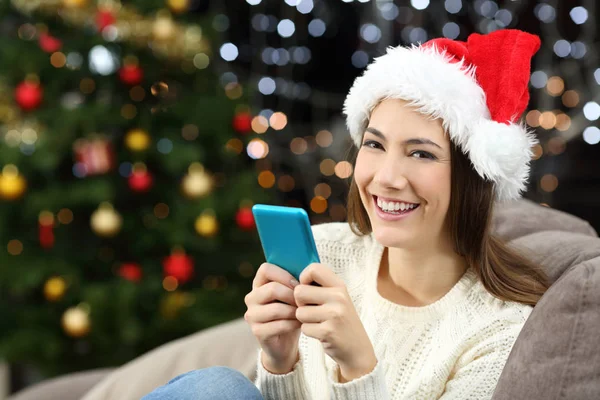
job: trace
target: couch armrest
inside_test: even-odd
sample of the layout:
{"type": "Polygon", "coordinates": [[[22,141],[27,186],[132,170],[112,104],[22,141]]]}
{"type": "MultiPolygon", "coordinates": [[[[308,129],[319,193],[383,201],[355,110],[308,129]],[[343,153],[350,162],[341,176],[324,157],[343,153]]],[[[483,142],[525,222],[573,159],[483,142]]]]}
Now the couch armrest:
{"type": "Polygon", "coordinates": [[[6,400],[78,400],[96,384],[111,373],[113,369],[108,368],[106,369],[97,369],[69,374],[43,381],[30,387],[26,388],[11,396],[6,400]]]}
{"type": "Polygon", "coordinates": [[[259,345],[248,324],[242,317],[232,321],[215,326],[165,344],[135,359],[116,370],[100,382],[88,392],[82,400],[138,400],[156,388],[165,384],[171,379],[181,374],[192,370],[215,366],[228,366],[239,371],[251,380],[255,379],[257,358],[259,345]]]}

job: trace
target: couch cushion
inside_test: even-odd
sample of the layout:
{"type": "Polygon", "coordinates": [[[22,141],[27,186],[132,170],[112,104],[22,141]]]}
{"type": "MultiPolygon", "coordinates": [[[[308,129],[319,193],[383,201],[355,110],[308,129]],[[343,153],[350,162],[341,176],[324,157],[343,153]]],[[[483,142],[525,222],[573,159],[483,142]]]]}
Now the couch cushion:
{"type": "Polygon", "coordinates": [[[89,391],[81,400],[138,400],[159,386],[166,384],[169,380],[181,374],[192,370],[215,366],[228,366],[241,372],[251,380],[255,379],[257,358],[259,345],[248,324],[242,317],[201,331],[195,334],[167,343],[128,363],[116,370],[89,391]]]}
{"type": "Polygon", "coordinates": [[[9,397],[7,400],[38,400],[45,399],[50,400],[54,399],[67,400],[78,400],[96,384],[111,373],[113,369],[98,369],[74,373],[47,380],[27,388],[9,397]]]}
{"type": "Polygon", "coordinates": [[[556,230],[566,232],[573,232],[595,237],[599,237],[597,233],[588,222],[575,216],[558,210],[543,206],[526,199],[521,199],[497,204],[494,211],[492,225],[492,230],[500,237],[507,241],[535,232],[550,230],[556,230]]]}
{"type": "Polygon", "coordinates": [[[600,257],[600,239],[580,233],[570,233],[562,231],[551,230],[549,231],[536,232],[509,241],[508,245],[518,250],[536,263],[544,267],[545,272],[548,274],[551,283],[555,282],[562,274],[570,268],[585,261],[600,257]]]}
{"type": "MultiPolygon", "coordinates": [[[[569,267],[543,296],[535,307],[516,341],[501,375],[492,400],[511,400],[518,399],[539,400],[553,398],[577,400],[600,399],[600,319],[597,314],[600,307],[600,256],[569,267]]],[[[595,249],[600,248],[600,239],[595,239],[595,249]]],[[[567,245],[561,249],[568,249],[567,245]]]]}

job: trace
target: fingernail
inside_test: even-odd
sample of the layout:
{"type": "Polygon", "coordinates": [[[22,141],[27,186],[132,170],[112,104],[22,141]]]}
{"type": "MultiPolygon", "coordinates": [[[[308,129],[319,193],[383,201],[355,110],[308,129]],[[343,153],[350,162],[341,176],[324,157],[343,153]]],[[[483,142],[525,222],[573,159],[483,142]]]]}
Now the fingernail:
{"type": "Polygon", "coordinates": [[[290,279],[290,283],[292,286],[292,288],[297,287],[295,286],[299,285],[299,283],[296,279],[292,279],[291,281],[290,279]]]}

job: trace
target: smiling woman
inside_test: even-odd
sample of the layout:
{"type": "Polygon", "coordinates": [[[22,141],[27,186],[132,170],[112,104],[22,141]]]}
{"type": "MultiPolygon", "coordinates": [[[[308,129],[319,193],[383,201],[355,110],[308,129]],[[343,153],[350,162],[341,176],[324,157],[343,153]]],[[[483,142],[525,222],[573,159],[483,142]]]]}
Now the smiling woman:
{"type": "MultiPolygon", "coordinates": [[[[348,222],[320,224],[312,228],[321,263],[310,264],[290,287],[290,274],[272,263],[261,266],[246,299],[248,322],[262,346],[257,355],[257,374],[254,386],[221,371],[214,375],[227,381],[233,398],[256,396],[255,386],[264,399],[341,400],[439,399],[444,400],[490,400],[512,348],[535,304],[550,285],[542,269],[511,250],[491,234],[491,218],[495,202],[518,198],[525,187],[534,139],[517,121],[527,104],[529,61],[540,45],[538,37],[516,30],[500,30],[487,35],[472,34],[466,43],[438,38],[419,46],[393,48],[373,62],[354,83],[344,105],[348,128],[357,152],[349,161],[354,165],[348,201],[348,222]],[[308,285],[314,280],[320,287],[308,285]]],[[[213,376],[202,370],[156,390],[157,398],[202,398],[205,386],[217,387],[213,376]]]]}

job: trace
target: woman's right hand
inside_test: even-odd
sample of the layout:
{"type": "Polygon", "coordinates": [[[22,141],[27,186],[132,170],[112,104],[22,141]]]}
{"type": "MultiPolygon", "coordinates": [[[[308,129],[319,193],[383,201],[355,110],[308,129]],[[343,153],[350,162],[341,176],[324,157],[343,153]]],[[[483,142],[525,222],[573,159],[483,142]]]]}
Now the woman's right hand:
{"type": "Polygon", "coordinates": [[[259,268],[253,281],[252,291],[246,295],[244,301],[248,308],[244,316],[245,320],[250,324],[253,333],[258,340],[262,350],[262,364],[269,372],[277,374],[290,373],[299,358],[298,342],[301,331],[301,324],[296,317],[297,305],[294,298],[292,281],[294,277],[288,272],[275,264],[263,263],[259,268]]]}

